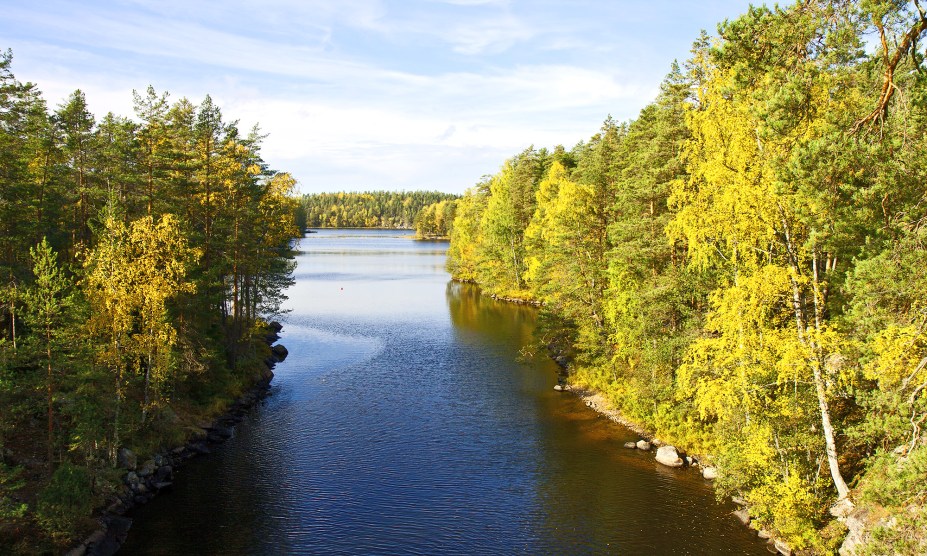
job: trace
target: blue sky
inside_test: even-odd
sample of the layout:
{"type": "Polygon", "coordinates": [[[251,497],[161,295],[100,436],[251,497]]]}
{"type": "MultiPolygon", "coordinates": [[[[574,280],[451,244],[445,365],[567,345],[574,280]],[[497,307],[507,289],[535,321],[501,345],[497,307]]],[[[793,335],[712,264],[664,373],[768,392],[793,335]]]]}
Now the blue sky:
{"type": "Polygon", "coordinates": [[[684,60],[702,28],[714,33],[718,22],[743,13],[748,1],[672,1],[364,0],[283,0],[202,2],[197,0],[35,1],[5,0],[0,25],[0,48],[14,50],[13,72],[19,80],[36,82],[51,107],[58,106],[73,89],[81,88],[98,119],[108,111],[132,117],[132,89],[143,91],[148,85],[198,104],[208,92],[219,105],[226,120],[238,120],[244,132],[257,122],[268,135],[262,153],[273,169],[293,172],[303,192],[378,189],[433,189],[459,193],[500,168],[505,159],[528,147],[571,146],[595,133],[608,114],[621,121],[633,118],[654,96],[673,59],[684,60]]]}

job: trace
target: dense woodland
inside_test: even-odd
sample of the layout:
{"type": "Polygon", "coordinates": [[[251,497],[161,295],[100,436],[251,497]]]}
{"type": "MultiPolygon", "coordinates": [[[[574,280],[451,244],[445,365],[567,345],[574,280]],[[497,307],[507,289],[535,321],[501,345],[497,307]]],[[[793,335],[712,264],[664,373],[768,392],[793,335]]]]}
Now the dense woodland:
{"type": "Polygon", "coordinates": [[[85,528],[92,507],[111,495],[120,478],[113,468],[118,448],[129,447],[144,455],[183,442],[187,425],[220,412],[230,400],[254,383],[267,349],[263,319],[279,310],[282,288],[290,282],[289,240],[296,235],[292,177],[270,170],[260,156],[262,135],[255,129],[244,135],[208,97],[197,105],[184,98],[170,103],[167,93],[136,93],[133,118],[108,114],[99,119],[88,111],[86,98],[79,89],[51,110],[35,85],[16,81],[9,51],[0,60],[0,457],[0,552],[51,550],[85,528]]]}
{"type": "Polygon", "coordinates": [[[848,528],[830,514],[853,512],[850,524],[870,534],[860,554],[927,554],[927,207],[927,69],[923,44],[927,18],[919,2],[802,0],[786,8],[757,8],[719,25],[718,36],[699,36],[686,63],[672,66],[656,99],[627,124],[607,119],[596,135],[570,149],[524,150],[457,201],[448,265],[456,279],[476,282],[489,294],[543,302],[542,344],[571,354],[570,381],[605,392],[626,416],[719,468],[718,495],[745,499],[755,527],[772,532],[795,549],[829,554],[843,543],[848,528]]]}
{"type": "Polygon", "coordinates": [[[378,191],[370,191],[361,193],[352,193],[346,192],[310,194],[303,196],[298,211],[297,222],[305,228],[323,227],[338,228],[377,228],[410,229],[416,228],[416,219],[424,207],[435,203],[456,199],[455,195],[431,191],[398,192],[378,191]]]}
{"type": "Polygon", "coordinates": [[[456,215],[457,199],[446,199],[435,203],[433,203],[422,208],[415,218],[415,227],[417,237],[422,239],[441,238],[448,238],[451,234],[456,215]]]}

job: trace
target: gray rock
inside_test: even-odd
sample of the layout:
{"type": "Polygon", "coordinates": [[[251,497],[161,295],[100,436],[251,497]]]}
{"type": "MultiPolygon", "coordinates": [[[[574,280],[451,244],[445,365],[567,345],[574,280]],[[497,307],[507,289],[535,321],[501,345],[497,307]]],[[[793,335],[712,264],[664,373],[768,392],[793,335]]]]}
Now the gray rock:
{"type": "Polygon", "coordinates": [[[126,474],[125,479],[125,484],[130,485],[138,484],[140,479],[136,473],[131,471],[126,474]]]}
{"type": "Polygon", "coordinates": [[[286,347],[280,344],[276,344],[271,348],[272,354],[276,361],[281,362],[285,360],[288,355],[288,351],[286,347]]]}
{"type": "Polygon", "coordinates": [[[137,457],[134,452],[133,452],[127,448],[120,448],[117,454],[117,466],[124,469],[133,470],[137,467],[137,457]]]}
{"type": "Polygon", "coordinates": [[[560,392],[558,391],[563,391],[563,389],[562,385],[558,384],[557,383],[554,387],[554,390],[560,392]]]}
{"type": "Polygon", "coordinates": [[[849,498],[844,498],[840,500],[833,506],[829,509],[829,513],[833,516],[839,518],[846,518],[854,509],[854,505],[849,498]]]}
{"type": "Polygon", "coordinates": [[[87,545],[82,543],[76,547],[65,553],[65,556],[85,556],[87,549],[87,545]]]}
{"type": "Polygon", "coordinates": [[[166,466],[159,467],[154,476],[154,480],[157,482],[163,482],[167,481],[171,479],[173,475],[173,467],[169,465],[164,465],[166,466]]]}
{"type": "Polygon", "coordinates": [[[637,445],[635,442],[631,441],[624,443],[624,447],[630,449],[636,449],[637,445]]]}
{"type": "Polygon", "coordinates": [[[713,480],[718,477],[718,473],[717,468],[710,466],[703,468],[702,473],[703,478],[709,480],[713,480]]]}
{"type": "Polygon", "coordinates": [[[208,454],[212,451],[202,442],[195,442],[191,444],[190,443],[189,447],[191,451],[200,454],[208,454]]]}
{"type": "Polygon", "coordinates": [[[732,512],[734,516],[745,525],[749,525],[750,521],[749,511],[745,508],[732,512]]]}
{"type": "Polygon", "coordinates": [[[842,556],[851,556],[857,554],[857,549],[865,544],[868,536],[866,526],[868,514],[865,510],[857,509],[842,520],[849,530],[838,552],[842,556]]]}
{"type": "Polygon", "coordinates": [[[152,485],[155,490],[162,490],[171,486],[172,486],[173,483],[169,481],[163,481],[161,482],[156,482],[152,485]]]}
{"type": "Polygon", "coordinates": [[[222,438],[226,439],[231,438],[234,434],[234,428],[230,426],[218,425],[212,429],[216,434],[222,438]]]}
{"type": "Polygon", "coordinates": [[[656,459],[661,464],[671,467],[682,467],[684,463],[682,459],[679,456],[675,447],[671,446],[662,446],[657,450],[656,459]]]}
{"type": "Polygon", "coordinates": [[[775,549],[781,554],[785,556],[791,556],[792,552],[789,546],[783,541],[779,539],[776,539],[773,544],[775,549]]]}
{"type": "Polygon", "coordinates": [[[651,443],[645,440],[639,440],[636,444],[636,448],[640,450],[647,451],[651,450],[651,443]]]}
{"type": "Polygon", "coordinates": [[[155,472],[156,468],[155,462],[152,460],[147,460],[143,465],[141,469],[137,472],[140,477],[146,477],[150,476],[155,472]]]}
{"type": "Polygon", "coordinates": [[[757,532],[758,537],[765,540],[770,538],[773,536],[767,531],[762,529],[757,532]]]}
{"type": "Polygon", "coordinates": [[[104,518],[105,534],[104,538],[88,547],[88,556],[110,556],[114,555],[125,540],[132,523],[132,520],[128,518],[115,516],[109,516],[104,518]]]}

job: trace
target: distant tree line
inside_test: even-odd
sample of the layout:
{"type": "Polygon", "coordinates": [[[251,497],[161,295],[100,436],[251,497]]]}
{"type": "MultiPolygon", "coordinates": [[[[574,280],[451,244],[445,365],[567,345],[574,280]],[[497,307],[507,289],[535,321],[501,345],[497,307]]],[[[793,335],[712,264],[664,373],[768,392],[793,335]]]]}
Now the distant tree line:
{"type": "Polygon", "coordinates": [[[720,24],[718,37],[700,36],[684,66],[674,65],[654,102],[627,124],[607,119],[597,134],[570,149],[525,149],[457,202],[447,266],[456,279],[477,282],[487,294],[542,301],[542,344],[571,354],[570,381],[604,391],[625,415],[719,467],[718,493],[746,500],[754,525],[809,553],[834,553],[847,531],[827,510],[837,501],[860,508],[854,519],[870,533],[857,554],[927,554],[927,226],[927,69],[923,45],[927,16],[919,2],[802,1],[787,7],[751,7],[744,16],[720,24]]]}
{"type": "Polygon", "coordinates": [[[309,194],[303,196],[298,211],[297,222],[305,228],[373,228],[414,229],[417,216],[424,207],[441,201],[456,199],[456,195],[432,191],[397,192],[379,191],[371,191],[360,193],[350,193],[346,192],[309,194]]]}
{"type": "Polygon", "coordinates": [[[130,118],[109,113],[98,119],[88,109],[85,94],[77,90],[50,112],[36,85],[15,79],[11,52],[0,55],[0,553],[56,551],[85,525],[90,509],[112,491],[117,450],[128,446],[143,453],[184,440],[184,424],[211,414],[253,382],[264,354],[264,318],[279,311],[283,288],[290,283],[289,241],[296,235],[292,176],[271,170],[260,156],[262,136],[256,128],[244,135],[207,96],[198,106],[184,98],[174,101],[150,88],[134,95],[135,115],[130,118]]]}

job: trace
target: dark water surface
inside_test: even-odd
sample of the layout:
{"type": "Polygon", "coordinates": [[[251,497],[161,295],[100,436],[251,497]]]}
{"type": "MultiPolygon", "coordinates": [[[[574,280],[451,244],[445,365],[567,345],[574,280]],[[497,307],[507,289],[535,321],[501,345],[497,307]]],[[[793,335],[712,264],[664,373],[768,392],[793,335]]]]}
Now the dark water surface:
{"type": "Polygon", "coordinates": [[[655,464],[652,454],[623,449],[622,443],[638,437],[594,413],[572,395],[553,392],[557,370],[547,358],[523,361],[519,350],[530,342],[535,310],[481,298],[471,286],[451,283],[444,269],[446,243],[413,241],[399,232],[324,230],[303,239],[281,339],[291,353],[276,369],[271,394],[238,428],[235,436],[208,456],[190,461],[178,473],[174,488],[133,513],[135,521],[122,554],[766,554],[764,547],[730,515],[732,507],[717,504],[708,484],[693,471],[673,470],[655,464]]]}

